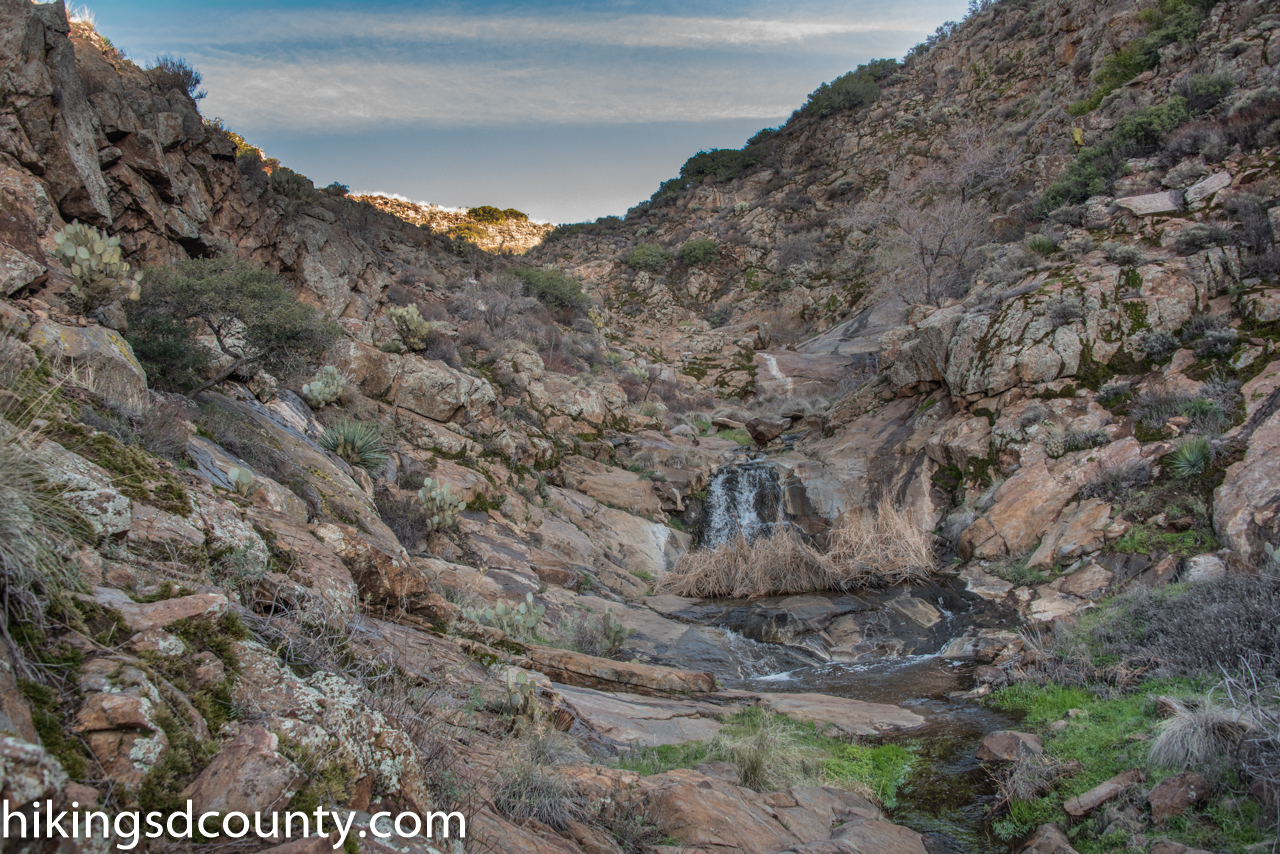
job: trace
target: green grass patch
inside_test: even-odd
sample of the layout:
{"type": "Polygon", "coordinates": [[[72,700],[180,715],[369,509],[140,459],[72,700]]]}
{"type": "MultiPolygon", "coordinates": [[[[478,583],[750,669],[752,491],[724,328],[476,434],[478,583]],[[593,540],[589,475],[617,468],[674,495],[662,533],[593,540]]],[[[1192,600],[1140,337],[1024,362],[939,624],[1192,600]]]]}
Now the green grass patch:
{"type": "Polygon", "coordinates": [[[728,761],[738,766],[741,784],[764,791],[800,784],[828,785],[870,795],[889,807],[895,805],[899,788],[904,784],[917,757],[915,745],[895,743],[874,745],[852,743],[818,733],[813,723],[800,723],[758,707],[752,707],[722,718],[725,726],[714,739],[639,749],[620,758],[617,767],[647,776],[714,761],[728,761]]]}
{"type": "Polygon", "coordinates": [[[754,441],[744,428],[736,428],[731,430],[721,430],[716,435],[717,437],[734,441],[741,445],[755,445],[754,441]]]}

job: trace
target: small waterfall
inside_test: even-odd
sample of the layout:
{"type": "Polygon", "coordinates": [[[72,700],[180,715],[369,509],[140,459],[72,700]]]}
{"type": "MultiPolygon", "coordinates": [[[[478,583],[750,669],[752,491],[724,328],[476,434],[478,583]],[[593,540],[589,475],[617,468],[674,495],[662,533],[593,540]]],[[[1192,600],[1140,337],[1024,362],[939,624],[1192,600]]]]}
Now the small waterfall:
{"type": "Polygon", "coordinates": [[[771,532],[781,520],[781,488],[777,472],[770,465],[759,463],[746,463],[722,468],[714,475],[708,488],[700,541],[703,548],[712,548],[734,538],[740,531],[749,541],[771,532]]]}

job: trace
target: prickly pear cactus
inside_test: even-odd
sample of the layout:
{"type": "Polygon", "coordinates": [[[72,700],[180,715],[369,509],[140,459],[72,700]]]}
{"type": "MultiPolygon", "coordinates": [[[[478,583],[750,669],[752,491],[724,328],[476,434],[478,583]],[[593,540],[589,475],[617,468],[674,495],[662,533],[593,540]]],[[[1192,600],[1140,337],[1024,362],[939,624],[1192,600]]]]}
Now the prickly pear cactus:
{"type": "Polygon", "coordinates": [[[606,611],[602,618],[602,631],[610,654],[620,648],[631,632],[617,620],[611,612],[606,611]]]}
{"type": "Polygon", "coordinates": [[[423,485],[418,494],[427,516],[427,528],[432,531],[445,529],[455,525],[457,514],[466,508],[466,502],[454,497],[448,485],[439,482],[432,478],[425,478],[423,485]]]}
{"type": "Polygon", "coordinates": [[[505,679],[509,709],[515,714],[536,717],[538,707],[536,699],[537,682],[526,673],[509,668],[505,679]]]}
{"type": "Polygon", "coordinates": [[[394,307],[389,309],[387,314],[406,348],[413,351],[425,349],[427,342],[427,338],[434,327],[432,323],[422,318],[416,305],[410,305],[406,307],[394,307]]]}
{"type": "Polygon", "coordinates": [[[504,601],[499,601],[491,608],[480,611],[467,611],[463,615],[476,622],[501,630],[507,635],[518,640],[527,638],[533,635],[545,616],[547,607],[535,602],[532,593],[527,593],[525,601],[515,607],[504,601]]]}
{"type": "Polygon", "coordinates": [[[238,493],[243,496],[247,496],[253,487],[254,479],[252,471],[248,469],[239,467],[233,467],[227,470],[227,476],[238,493]]]}
{"type": "Polygon", "coordinates": [[[325,366],[318,371],[311,381],[302,386],[302,396],[310,406],[317,409],[339,400],[350,380],[333,366],[325,366]]]}
{"type": "Polygon", "coordinates": [[[86,312],[125,298],[135,300],[139,298],[141,273],[130,273],[130,265],[122,260],[119,238],[107,236],[95,228],[82,223],[73,223],[55,234],[53,238],[55,245],[53,256],[69,269],[73,279],[71,293],[79,300],[81,309],[86,312]]]}

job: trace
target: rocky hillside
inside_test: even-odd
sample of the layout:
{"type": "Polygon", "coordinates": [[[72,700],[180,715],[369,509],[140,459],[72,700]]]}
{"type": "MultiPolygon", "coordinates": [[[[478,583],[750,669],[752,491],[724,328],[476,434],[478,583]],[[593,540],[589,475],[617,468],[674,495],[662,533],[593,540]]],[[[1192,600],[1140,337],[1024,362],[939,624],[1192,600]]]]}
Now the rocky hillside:
{"type": "MultiPolygon", "coordinates": [[[[980,850],[936,821],[913,822],[893,793],[938,771],[881,735],[931,725],[1007,682],[1068,679],[1022,624],[1068,628],[1112,598],[1146,595],[1182,615],[1170,582],[1265,585],[1280,537],[1280,326],[1280,99],[1275,12],[1264,2],[986,3],[899,62],[875,62],[819,89],[789,122],[734,152],[704,152],[625,218],[558,228],[517,258],[544,229],[494,207],[449,220],[441,212],[315,186],[202,117],[180,72],[138,68],[58,4],[0,4],[0,567],[4,593],[0,792],[11,805],[91,803],[110,811],[341,809],[365,829],[378,811],[460,810],[469,822],[468,850],[524,852],[980,850]],[[753,680],[814,665],[869,667],[915,654],[945,664],[919,696],[849,696],[863,669],[811,684],[753,680]],[[698,571],[751,574],[754,593],[810,593],[730,601],[696,597],[698,571]],[[829,593],[795,581],[819,562],[833,579],[829,593]]],[[[1145,852],[1150,833],[1227,848],[1261,840],[1277,780],[1264,758],[1212,776],[1212,800],[1157,762],[1096,795],[1101,769],[1055,763],[1019,797],[982,802],[1005,817],[983,838],[1053,850],[1102,850],[1115,839],[1145,852]],[[1087,815],[1123,791],[1124,822],[1087,815]]],[[[1108,702],[1183,655],[1152,645],[1071,677],[1108,702]]],[[[1214,588],[1265,641],[1225,640],[1198,678],[1265,646],[1268,598],[1250,586],[1214,588]]],[[[976,754],[991,763],[1075,750],[1076,706],[1045,732],[976,754]]],[[[333,841],[349,850],[445,851],[423,835],[391,844],[369,837],[333,841]]],[[[1124,742],[1082,751],[1121,760],[1159,727],[1140,719],[1124,742]]],[[[26,843],[21,850],[106,849],[81,840],[26,843]]],[[[278,835],[243,849],[322,850],[278,835]]]]}
{"type": "Polygon", "coordinates": [[[513,209],[499,210],[490,206],[471,209],[446,209],[436,205],[424,204],[377,195],[353,196],[355,201],[368,203],[407,222],[447,234],[461,234],[458,229],[470,226],[479,230],[465,232],[472,243],[488,252],[521,254],[539,243],[554,228],[548,223],[530,223],[526,215],[513,209]]]}

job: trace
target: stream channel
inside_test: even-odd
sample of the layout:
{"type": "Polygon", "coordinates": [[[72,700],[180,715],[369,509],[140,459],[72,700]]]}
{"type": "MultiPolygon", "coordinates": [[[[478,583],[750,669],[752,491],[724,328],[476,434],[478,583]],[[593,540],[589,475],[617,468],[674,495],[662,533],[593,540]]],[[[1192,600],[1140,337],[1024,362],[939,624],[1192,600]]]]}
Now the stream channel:
{"type": "MultiPolygon", "coordinates": [[[[1016,628],[1016,615],[966,591],[959,579],[944,578],[934,585],[844,594],[813,594],[746,601],[702,600],[667,615],[725,630],[735,660],[732,667],[716,661],[717,678],[727,687],[759,692],[818,693],[900,706],[925,716],[928,722],[923,728],[879,738],[916,746],[917,759],[888,816],[893,821],[926,835],[931,854],[979,854],[1008,848],[986,833],[996,787],[975,754],[984,736],[993,731],[1018,728],[1017,718],[976,700],[954,696],[974,688],[974,661],[942,656],[950,641],[979,630],[1016,628]],[[921,619],[922,603],[934,612],[921,619]]],[[[779,478],[766,461],[721,468],[710,484],[700,539],[704,547],[723,542],[740,531],[755,537],[786,523],[779,478]]]]}

